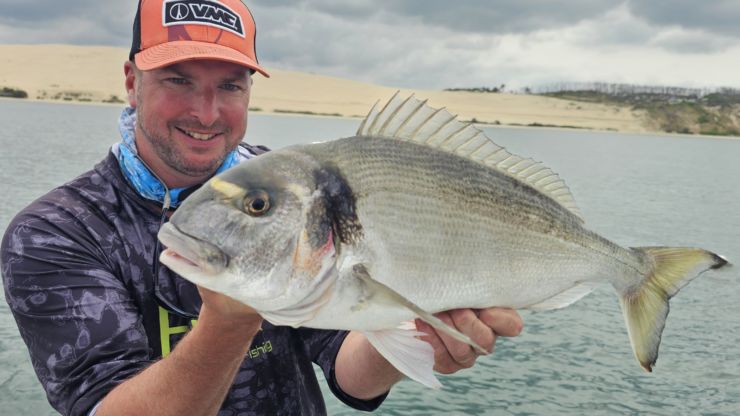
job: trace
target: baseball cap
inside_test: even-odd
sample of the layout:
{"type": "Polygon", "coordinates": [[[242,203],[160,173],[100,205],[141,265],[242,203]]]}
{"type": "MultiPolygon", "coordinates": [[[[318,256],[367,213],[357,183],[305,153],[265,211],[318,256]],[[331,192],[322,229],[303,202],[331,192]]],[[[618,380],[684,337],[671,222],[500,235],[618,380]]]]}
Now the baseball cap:
{"type": "Polygon", "coordinates": [[[240,0],[140,0],[133,26],[133,40],[129,59],[135,61],[137,67],[142,70],[149,70],[192,59],[211,59],[231,62],[242,65],[269,77],[268,73],[259,65],[256,55],[255,45],[256,31],[255,23],[250,11],[240,0]]]}

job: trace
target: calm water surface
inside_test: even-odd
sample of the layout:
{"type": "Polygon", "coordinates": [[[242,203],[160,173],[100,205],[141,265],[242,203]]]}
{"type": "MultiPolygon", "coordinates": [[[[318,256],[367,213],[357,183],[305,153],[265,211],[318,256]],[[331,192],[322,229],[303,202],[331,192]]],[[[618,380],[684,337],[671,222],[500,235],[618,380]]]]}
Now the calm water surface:
{"type": "MultiPolygon", "coordinates": [[[[495,355],[480,359],[473,369],[441,378],[445,388],[435,392],[412,382],[401,382],[378,412],[390,415],[466,414],[497,415],[618,415],[624,414],[675,415],[740,415],[740,266],[717,272],[709,272],[693,282],[673,299],[657,366],[651,375],[640,369],[632,356],[617,299],[607,286],[565,310],[538,313],[524,312],[525,330],[521,337],[499,340],[495,355]]],[[[591,229],[623,245],[686,245],[706,247],[740,263],[740,140],[598,133],[569,130],[490,128],[488,134],[511,151],[543,160],[567,180],[591,229]]],[[[0,100],[0,190],[4,201],[0,206],[0,230],[4,230],[13,215],[44,192],[92,167],[118,139],[117,127],[118,107],[83,106],[20,102],[0,100]]],[[[49,406],[31,368],[27,353],[5,302],[0,302],[0,414],[53,415],[49,406]]],[[[360,120],[260,115],[250,114],[249,141],[277,148],[293,143],[314,141],[352,135],[360,120]]],[[[327,388],[325,392],[330,414],[355,414],[332,397],[327,388]]]]}

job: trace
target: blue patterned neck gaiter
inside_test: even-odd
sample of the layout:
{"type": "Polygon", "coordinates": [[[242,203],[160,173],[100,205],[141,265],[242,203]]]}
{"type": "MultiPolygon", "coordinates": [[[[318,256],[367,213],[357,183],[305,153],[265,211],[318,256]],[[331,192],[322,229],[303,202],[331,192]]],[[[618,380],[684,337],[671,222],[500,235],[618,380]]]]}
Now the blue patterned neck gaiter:
{"type": "MultiPolygon", "coordinates": [[[[188,188],[168,189],[147,167],[139,157],[134,138],[134,129],[136,121],[136,112],[132,107],[126,107],[119,118],[119,130],[123,141],[113,146],[113,151],[117,157],[121,170],[128,181],[142,197],[158,202],[166,207],[177,207],[181,201],[179,199],[181,192],[188,188]],[[169,205],[165,202],[169,193],[169,205]]],[[[216,173],[220,173],[244,160],[250,157],[246,154],[235,150],[228,154],[216,173]]]]}

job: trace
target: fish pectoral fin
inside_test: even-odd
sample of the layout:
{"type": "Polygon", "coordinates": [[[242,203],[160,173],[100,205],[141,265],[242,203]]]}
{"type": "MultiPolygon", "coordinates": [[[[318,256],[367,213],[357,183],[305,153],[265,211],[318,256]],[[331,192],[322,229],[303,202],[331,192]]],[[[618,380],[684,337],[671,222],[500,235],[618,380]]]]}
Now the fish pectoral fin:
{"type": "Polygon", "coordinates": [[[406,298],[389,287],[373,279],[363,264],[357,264],[352,267],[353,275],[365,284],[365,288],[368,293],[367,299],[371,298],[375,301],[384,301],[394,306],[399,305],[409,309],[413,312],[422,320],[437,330],[442,332],[459,341],[470,345],[482,354],[486,355],[490,353],[467,336],[421,308],[406,298]]]}
{"type": "Polygon", "coordinates": [[[380,354],[397,369],[406,376],[430,388],[438,389],[443,387],[433,372],[434,360],[434,350],[430,344],[418,338],[424,334],[414,329],[397,328],[385,330],[363,332],[367,339],[380,354]]]}

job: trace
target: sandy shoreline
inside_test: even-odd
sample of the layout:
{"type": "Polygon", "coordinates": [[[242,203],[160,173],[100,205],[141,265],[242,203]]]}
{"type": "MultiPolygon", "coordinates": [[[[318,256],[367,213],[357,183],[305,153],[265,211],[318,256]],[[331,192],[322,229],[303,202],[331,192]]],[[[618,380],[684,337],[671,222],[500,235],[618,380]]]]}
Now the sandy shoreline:
{"type": "MultiPolygon", "coordinates": [[[[0,86],[21,89],[27,92],[30,100],[47,100],[55,102],[82,102],[121,101],[126,98],[123,83],[123,62],[127,59],[128,48],[58,45],[0,45],[0,86]]],[[[627,108],[525,95],[400,89],[402,94],[415,93],[419,98],[429,99],[431,106],[444,107],[464,120],[475,120],[485,124],[564,126],[596,130],[630,132],[649,132],[643,123],[642,115],[627,108]]],[[[265,63],[271,79],[256,76],[250,107],[266,113],[277,112],[322,114],[349,117],[363,117],[375,102],[387,100],[398,89],[354,81],[306,73],[271,68],[265,63]]]]}

